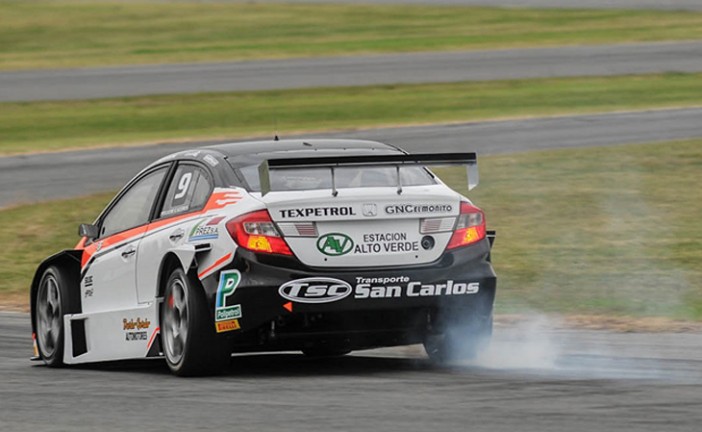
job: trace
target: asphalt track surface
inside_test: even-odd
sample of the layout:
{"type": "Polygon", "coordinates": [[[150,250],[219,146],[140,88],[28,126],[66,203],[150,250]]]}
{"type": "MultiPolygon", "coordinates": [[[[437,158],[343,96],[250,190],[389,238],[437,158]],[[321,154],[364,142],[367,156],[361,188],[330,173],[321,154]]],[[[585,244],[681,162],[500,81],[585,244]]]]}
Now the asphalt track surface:
{"type": "MultiPolygon", "coordinates": [[[[411,152],[426,151],[475,151],[482,155],[559,148],[588,147],[632,143],[651,142],[702,137],[702,108],[690,108],[613,114],[599,114],[562,117],[379,129],[304,135],[308,138],[323,137],[365,139],[376,140],[399,146],[411,152]]],[[[138,147],[100,149],[19,156],[0,158],[0,208],[14,204],[82,196],[87,194],[117,189],[148,164],[169,153],[213,143],[195,143],[167,144],[138,147]]],[[[282,138],[293,138],[283,134],[282,138]]]]}
{"type": "MultiPolygon", "coordinates": [[[[424,5],[481,6],[527,8],[557,8],[580,9],[639,9],[662,10],[686,10],[695,11],[702,10],[702,3],[698,0],[359,0],[282,0],[286,3],[354,3],[379,4],[392,5],[401,4],[424,5]]],[[[256,0],[257,3],[280,3],[280,0],[256,0]]],[[[234,0],[238,2],[249,2],[252,0],[234,0]]]]}
{"type": "Polygon", "coordinates": [[[419,347],[386,349],[354,353],[341,359],[311,360],[297,353],[236,356],[223,377],[184,379],[171,376],[163,362],[156,360],[53,370],[28,360],[31,350],[29,319],[27,314],[1,313],[0,324],[0,431],[123,431],[127,430],[220,431],[445,431],[538,431],[698,431],[702,420],[702,334],[625,334],[523,327],[497,327],[492,348],[479,362],[438,369],[431,366],[419,347]]]}
{"type": "Polygon", "coordinates": [[[702,72],[702,42],[681,42],[539,48],[461,52],[442,52],[418,53],[214,63],[174,64],[145,66],[0,72],[0,102],[102,98],[162,94],[261,90],[389,84],[433,83],[506,79],[587,76],[603,76],[668,72],[702,72]]]}

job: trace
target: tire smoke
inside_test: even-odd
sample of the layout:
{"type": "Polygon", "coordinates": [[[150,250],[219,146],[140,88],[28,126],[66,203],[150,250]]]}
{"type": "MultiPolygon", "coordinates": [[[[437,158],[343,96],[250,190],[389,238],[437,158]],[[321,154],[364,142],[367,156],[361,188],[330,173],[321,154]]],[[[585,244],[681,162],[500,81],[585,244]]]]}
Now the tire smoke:
{"type": "MultiPolygon", "coordinates": [[[[680,382],[702,382],[702,374],[698,366],[702,356],[697,348],[702,341],[702,336],[699,332],[681,333],[626,333],[601,330],[577,330],[569,328],[557,318],[534,314],[512,323],[496,325],[491,343],[473,359],[454,362],[455,366],[464,367],[471,373],[478,371],[494,371],[559,378],[578,379],[644,379],[680,382]],[[680,352],[679,340],[685,340],[690,352],[680,352]]],[[[472,343],[469,336],[467,342],[472,343]]]]}

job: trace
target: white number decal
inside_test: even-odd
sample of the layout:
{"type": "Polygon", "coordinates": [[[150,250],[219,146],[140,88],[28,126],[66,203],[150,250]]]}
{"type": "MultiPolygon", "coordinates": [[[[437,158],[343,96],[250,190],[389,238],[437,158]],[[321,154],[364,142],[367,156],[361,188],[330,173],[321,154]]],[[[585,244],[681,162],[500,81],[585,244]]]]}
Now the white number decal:
{"type": "Polygon", "coordinates": [[[187,191],[192,179],[192,172],[188,172],[183,174],[178,183],[177,189],[178,193],[174,197],[174,201],[180,199],[184,197],[187,191]]]}

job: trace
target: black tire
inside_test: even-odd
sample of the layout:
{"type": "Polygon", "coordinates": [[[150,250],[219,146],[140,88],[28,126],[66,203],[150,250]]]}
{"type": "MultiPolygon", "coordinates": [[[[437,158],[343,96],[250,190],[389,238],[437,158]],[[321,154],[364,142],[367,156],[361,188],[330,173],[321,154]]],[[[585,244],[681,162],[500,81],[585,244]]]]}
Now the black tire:
{"type": "Polygon", "coordinates": [[[199,280],[188,276],[181,268],[174,269],[168,279],[164,292],[164,301],[161,307],[161,338],[163,350],[168,366],[175,375],[182,376],[192,376],[215,375],[221,373],[229,363],[231,355],[225,342],[217,337],[211,315],[208,310],[204,291],[199,280]]]}
{"type": "Polygon", "coordinates": [[[38,350],[40,356],[47,366],[54,367],[63,366],[64,346],[64,315],[79,312],[79,298],[77,289],[71,289],[72,279],[68,271],[56,266],[50,266],[44,271],[39,284],[33,310],[38,350]]]}
{"type": "Polygon", "coordinates": [[[464,320],[447,325],[441,332],[427,335],[423,345],[430,360],[435,364],[440,366],[458,362],[472,360],[489,345],[492,336],[493,322],[492,313],[488,316],[474,316],[464,320]]]}

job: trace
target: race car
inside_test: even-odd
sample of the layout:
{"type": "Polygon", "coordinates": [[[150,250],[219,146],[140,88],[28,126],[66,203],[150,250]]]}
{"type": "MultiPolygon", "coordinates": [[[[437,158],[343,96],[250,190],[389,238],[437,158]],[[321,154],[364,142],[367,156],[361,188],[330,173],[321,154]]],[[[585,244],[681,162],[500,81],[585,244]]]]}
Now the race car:
{"type": "Polygon", "coordinates": [[[174,153],[151,164],[128,182],[92,224],[79,225],[80,243],[45,260],[38,267],[31,286],[31,312],[35,359],[52,366],[144,358],[164,358],[173,373],[180,376],[216,374],[229,365],[233,352],[298,351],[310,356],[340,356],[355,350],[423,343],[429,357],[438,362],[474,356],[491,338],[496,279],[490,257],[494,233],[486,230],[485,214],[468,199],[445,185],[428,166],[466,165],[469,189],[477,185],[477,165],[475,153],[410,154],[398,148],[377,142],[354,140],[276,140],[225,144],[174,153]]]}

